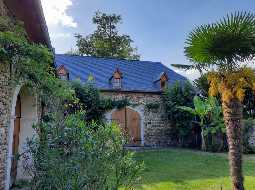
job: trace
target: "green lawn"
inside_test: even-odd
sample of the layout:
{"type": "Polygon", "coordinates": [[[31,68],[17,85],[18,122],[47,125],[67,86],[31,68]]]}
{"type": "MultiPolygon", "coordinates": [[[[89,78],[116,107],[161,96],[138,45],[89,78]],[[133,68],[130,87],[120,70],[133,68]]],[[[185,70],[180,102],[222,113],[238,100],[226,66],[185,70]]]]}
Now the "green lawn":
{"type": "MultiPolygon", "coordinates": [[[[221,185],[223,190],[230,190],[230,180],[229,176],[227,154],[217,153],[207,153],[196,151],[177,149],[172,149],[170,150],[161,150],[153,151],[137,152],[136,156],[138,160],[144,160],[146,169],[145,170],[140,183],[135,189],[140,190],[220,190],[221,185]]],[[[248,155],[244,157],[244,162],[245,184],[246,190],[255,190],[255,155],[248,155]]]]}

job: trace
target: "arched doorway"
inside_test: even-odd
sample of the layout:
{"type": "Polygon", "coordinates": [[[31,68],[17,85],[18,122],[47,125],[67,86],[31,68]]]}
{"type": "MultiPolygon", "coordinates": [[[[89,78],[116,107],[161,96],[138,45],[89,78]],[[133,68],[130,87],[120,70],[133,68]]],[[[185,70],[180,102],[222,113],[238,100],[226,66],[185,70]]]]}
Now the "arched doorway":
{"type": "Polygon", "coordinates": [[[19,154],[23,153],[26,148],[26,144],[27,138],[32,138],[35,132],[32,126],[38,121],[37,112],[37,99],[29,89],[25,87],[21,87],[23,88],[19,88],[13,99],[11,127],[9,131],[9,148],[8,153],[9,161],[8,159],[7,178],[7,185],[10,187],[15,181],[23,179],[28,179],[29,177],[25,172],[23,167],[24,161],[22,158],[22,156],[17,159],[19,154]]]}
{"type": "Polygon", "coordinates": [[[141,118],[139,113],[127,107],[124,108],[119,110],[117,110],[113,111],[111,117],[112,121],[115,121],[121,128],[124,133],[127,134],[128,138],[128,145],[135,146],[140,146],[141,144],[141,118]]]}

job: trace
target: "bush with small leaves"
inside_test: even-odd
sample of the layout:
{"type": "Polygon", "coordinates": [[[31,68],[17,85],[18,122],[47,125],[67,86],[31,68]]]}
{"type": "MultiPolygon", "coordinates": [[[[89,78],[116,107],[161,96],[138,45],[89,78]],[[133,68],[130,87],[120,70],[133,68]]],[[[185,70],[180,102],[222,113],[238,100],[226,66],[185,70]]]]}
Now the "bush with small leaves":
{"type": "Polygon", "coordinates": [[[113,124],[109,125],[102,125],[95,122],[90,123],[86,123],[83,118],[83,113],[69,114],[64,120],[58,121],[54,119],[49,119],[47,123],[44,122],[35,126],[38,136],[29,140],[27,144],[29,148],[23,155],[26,158],[32,158],[33,162],[31,164],[31,159],[27,159],[26,172],[32,175],[31,186],[32,189],[57,189],[62,190],[66,189],[105,190],[117,190],[121,185],[129,189],[139,180],[140,173],[144,165],[134,160],[133,154],[124,148],[126,141],[125,137],[121,133],[119,127],[113,124]]]}

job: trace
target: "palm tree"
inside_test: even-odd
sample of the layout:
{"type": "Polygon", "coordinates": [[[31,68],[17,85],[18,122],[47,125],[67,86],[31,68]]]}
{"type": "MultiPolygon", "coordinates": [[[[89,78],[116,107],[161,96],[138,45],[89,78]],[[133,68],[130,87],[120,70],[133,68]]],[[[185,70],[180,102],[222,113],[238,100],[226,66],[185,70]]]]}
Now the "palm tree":
{"type": "Polygon", "coordinates": [[[185,54],[193,64],[190,68],[196,68],[208,72],[208,80],[210,85],[209,94],[213,96],[220,94],[222,101],[222,106],[224,117],[224,122],[226,127],[229,147],[229,154],[230,172],[232,179],[233,190],[244,190],[242,168],[242,134],[241,130],[242,124],[242,103],[245,93],[245,88],[251,88],[255,89],[255,76],[254,71],[246,64],[252,61],[255,55],[255,14],[244,12],[238,12],[228,15],[214,24],[203,25],[196,28],[190,33],[186,41],[185,54]]]}

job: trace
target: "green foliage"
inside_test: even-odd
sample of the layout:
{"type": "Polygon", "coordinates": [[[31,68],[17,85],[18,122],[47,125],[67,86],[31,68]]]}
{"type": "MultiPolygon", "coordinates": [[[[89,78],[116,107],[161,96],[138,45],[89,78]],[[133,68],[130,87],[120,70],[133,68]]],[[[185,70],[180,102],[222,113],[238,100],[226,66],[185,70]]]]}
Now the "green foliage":
{"type": "Polygon", "coordinates": [[[227,16],[218,22],[208,25],[203,25],[194,29],[194,31],[190,33],[186,42],[185,52],[187,57],[197,64],[199,64],[202,68],[206,69],[213,65],[218,66],[219,70],[223,71],[236,69],[240,66],[240,62],[252,59],[255,54],[254,43],[255,45],[255,37],[254,33],[255,29],[255,15],[251,13],[241,12],[237,12],[227,16]]]}
{"type": "Polygon", "coordinates": [[[198,89],[200,93],[203,97],[207,97],[209,96],[208,91],[209,93],[209,83],[207,79],[207,74],[204,74],[202,75],[197,79],[194,80],[194,85],[196,88],[197,89],[198,89]]]}
{"type": "Polygon", "coordinates": [[[68,103],[70,104],[68,108],[69,112],[75,113],[77,111],[81,110],[85,110],[86,114],[84,119],[87,121],[91,121],[93,120],[98,121],[102,119],[103,115],[107,108],[111,106],[111,102],[105,101],[101,99],[98,89],[94,88],[93,84],[89,82],[82,85],[80,81],[74,81],[76,82],[72,82],[72,86],[75,92],[75,94],[78,100],[78,102],[73,102],[72,104],[68,103]]]}
{"type": "Polygon", "coordinates": [[[148,103],[144,106],[148,109],[151,110],[155,110],[159,109],[160,105],[159,103],[148,103]]]}
{"type": "Polygon", "coordinates": [[[255,96],[253,90],[250,88],[248,88],[247,90],[246,88],[244,100],[243,102],[244,108],[243,110],[244,118],[249,119],[247,118],[251,118],[255,119],[255,96]]]}
{"type": "MultiPolygon", "coordinates": [[[[244,118],[255,118],[255,98],[253,90],[251,88],[247,88],[245,91],[245,96],[243,102],[244,107],[243,112],[244,118]]],[[[207,74],[203,74],[202,76],[197,79],[194,80],[194,85],[199,91],[203,97],[208,97],[209,95],[209,82],[207,78],[207,74]]],[[[220,99],[220,97],[216,97],[219,99],[220,99]]]]}
{"type": "Polygon", "coordinates": [[[110,101],[112,102],[112,108],[114,108],[121,109],[132,104],[130,103],[129,99],[125,98],[121,100],[114,100],[110,101]]]}
{"type": "Polygon", "coordinates": [[[227,16],[219,21],[212,24],[204,25],[195,28],[189,35],[186,41],[185,54],[193,63],[192,68],[209,71],[208,80],[210,84],[210,88],[209,92],[211,96],[221,95],[223,102],[233,101],[233,99],[237,99],[242,102],[247,88],[254,88],[255,80],[254,71],[250,68],[246,67],[248,62],[253,60],[255,53],[255,37],[254,33],[255,29],[255,14],[246,12],[235,12],[236,13],[227,16]]]}
{"type": "Polygon", "coordinates": [[[21,81],[33,89],[37,91],[39,95],[41,95],[42,99],[52,100],[53,97],[57,97],[63,99],[72,97],[73,93],[68,84],[55,77],[53,65],[53,55],[51,51],[46,47],[37,44],[31,43],[28,39],[25,31],[23,27],[22,23],[16,21],[6,17],[0,17],[0,60],[1,64],[9,64],[11,76],[13,81],[17,84],[21,81]]]}
{"type": "Polygon", "coordinates": [[[100,94],[99,90],[94,86],[93,82],[89,81],[87,83],[83,84],[79,81],[75,81],[71,83],[72,90],[73,88],[74,90],[76,99],[67,100],[65,103],[66,114],[69,113],[75,113],[81,111],[85,111],[84,114],[84,120],[89,121],[102,121],[105,112],[107,111],[115,108],[120,109],[125,107],[126,106],[130,105],[129,101],[128,99],[118,100],[114,100],[107,98],[102,97],[100,94]]]}
{"type": "Polygon", "coordinates": [[[203,100],[203,99],[198,96],[195,96],[193,99],[194,108],[185,106],[181,106],[177,107],[184,111],[186,111],[194,115],[196,115],[200,117],[200,123],[201,127],[204,127],[204,124],[206,116],[210,113],[212,113],[212,111],[216,111],[216,114],[220,114],[221,112],[221,108],[217,103],[217,99],[213,97],[209,97],[209,98],[203,100]],[[217,106],[219,107],[216,107],[217,106]]]}
{"type": "Polygon", "coordinates": [[[128,35],[122,35],[118,33],[117,26],[120,22],[121,24],[122,19],[120,15],[112,14],[107,14],[99,12],[96,12],[96,15],[92,18],[93,23],[97,25],[97,29],[91,34],[85,37],[79,34],[75,36],[77,40],[76,44],[78,49],[78,53],[81,55],[86,55],[90,56],[103,57],[115,58],[130,59],[137,60],[141,57],[136,54],[137,49],[132,47],[131,45],[133,41],[128,35]]]}
{"type": "Polygon", "coordinates": [[[195,94],[195,92],[191,85],[188,82],[182,85],[178,82],[172,86],[170,87],[165,89],[162,96],[165,109],[167,115],[169,120],[173,125],[174,126],[173,131],[170,131],[174,138],[176,138],[178,142],[182,145],[185,145],[186,143],[185,139],[191,135],[191,126],[193,118],[193,115],[187,112],[179,110],[179,106],[186,106],[193,107],[192,100],[195,94]]]}
{"type": "Polygon", "coordinates": [[[188,112],[196,116],[199,116],[200,120],[200,125],[202,130],[201,134],[202,142],[202,150],[214,150],[214,146],[217,142],[215,144],[213,143],[210,144],[206,143],[208,136],[212,135],[211,139],[215,137],[212,136],[220,134],[221,138],[220,140],[221,146],[217,150],[217,151],[221,151],[224,147],[223,136],[224,133],[225,135],[225,129],[222,112],[222,109],[219,103],[215,97],[209,97],[205,99],[203,99],[197,96],[195,96],[193,100],[194,108],[191,107],[181,106],[178,108],[184,111],[188,112]]]}
{"type": "Polygon", "coordinates": [[[114,125],[101,125],[93,122],[89,123],[85,122],[83,118],[83,113],[69,114],[64,120],[60,120],[53,118],[49,122],[36,125],[35,129],[39,132],[38,136],[28,141],[28,145],[29,149],[24,154],[25,158],[32,158],[33,162],[29,159],[27,159],[26,171],[31,175],[31,189],[57,189],[61,190],[72,189],[83,189],[88,190],[95,189],[110,190],[108,189],[116,190],[121,186],[130,188],[139,180],[139,176],[143,165],[135,161],[131,152],[127,151],[124,147],[126,141],[125,137],[121,134],[119,127],[114,125]]]}
{"type": "Polygon", "coordinates": [[[26,32],[24,28],[24,24],[22,22],[18,21],[13,18],[1,16],[0,19],[0,31],[3,32],[8,32],[15,33],[15,35],[24,39],[25,38],[27,38],[27,36],[26,32]]]}
{"type": "Polygon", "coordinates": [[[243,134],[243,152],[246,153],[254,153],[255,151],[255,147],[252,147],[249,142],[250,139],[252,134],[253,134],[254,126],[254,120],[253,118],[249,118],[245,120],[244,119],[243,134]]]}

